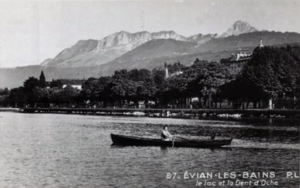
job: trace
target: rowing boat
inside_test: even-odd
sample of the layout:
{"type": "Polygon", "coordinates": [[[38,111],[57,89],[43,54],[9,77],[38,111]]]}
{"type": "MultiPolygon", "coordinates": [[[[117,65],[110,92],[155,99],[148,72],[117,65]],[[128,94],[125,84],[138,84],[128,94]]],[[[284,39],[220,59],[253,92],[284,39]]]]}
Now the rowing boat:
{"type": "Polygon", "coordinates": [[[192,139],[183,139],[185,140],[180,139],[176,139],[173,141],[165,141],[161,139],[153,138],[149,138],[133,136],[111,134],[111,138],[113,143],[113,145],[130,146],[152,146],[173,147],[182,147],[203,148],[215,148],[220,147],[226,145],[230,145],[232,140],[231,138],[221,139],[218,138],[214,139],[196,139],[198,140],[192,139]]]}

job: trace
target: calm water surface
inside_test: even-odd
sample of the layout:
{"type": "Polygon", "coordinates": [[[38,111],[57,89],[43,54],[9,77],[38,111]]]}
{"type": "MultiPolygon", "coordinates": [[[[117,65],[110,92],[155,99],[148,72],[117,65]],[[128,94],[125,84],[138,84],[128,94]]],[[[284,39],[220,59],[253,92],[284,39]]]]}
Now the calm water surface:
{"type": "MultiPolygon", "coordinates": [[[[299,188],[299,178],[286,178],[286,171],[299,172],[300,147],[299,142],[299,120],[273,119],[219,120],[194,120],[126,117],[93,116],[48,114],[26,114],[3,112],[0,117],[0,187],[81,187],[129,187],[197,187],[195,182],[205,180],[194,178],[184,179],[184,172],[188,171],[189,173],[210,172],[214,174],[229,172],[241,173],[246,172],[276,172],[275,180],[279,182],[279,186],[263,186],[266,187],[299,188]],[[207,149],[144,147],[121,147],[111,146],[110,133],[119,133],[133,135],[146,135],[152,138],[160,134],[161,126],[167,124],[171,133],[183,135],[190,137],[201,136],[209,136],[212,132],[222,137],[234,137],[232,146],[222,149],[211,150],[207,149]],[[170,172],[177,172],[176,178],[168,179],[166,174],[170,172]]],[[[219,177],[213,177],[210,181],[221,181],[219,177]]],[[[255,187],[253,186],[227,186],[221,187],[255,187]]],[[[239,177],[234,180],[243,178],[239,177]]]]}

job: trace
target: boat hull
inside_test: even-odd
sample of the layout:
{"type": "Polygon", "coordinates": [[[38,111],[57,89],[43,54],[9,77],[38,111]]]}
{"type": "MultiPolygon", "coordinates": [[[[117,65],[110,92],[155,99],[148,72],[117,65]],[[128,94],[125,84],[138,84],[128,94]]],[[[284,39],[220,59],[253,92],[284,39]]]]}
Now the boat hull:
{"type": "Polygon", "coordinates": [[[182,147],[203,148],[214,148],[221,147],[225,145],[230,145],[232,140],[233,139],[216,139],[212,140],[208,139],[198,140],[182,140],[168,141],[164,141],[160,139],[146,138],[129,136],[121,135],[111,134],[111,138],[113,143],[113,145],[130,146],[151,146],[172,147],[182,147]]]}

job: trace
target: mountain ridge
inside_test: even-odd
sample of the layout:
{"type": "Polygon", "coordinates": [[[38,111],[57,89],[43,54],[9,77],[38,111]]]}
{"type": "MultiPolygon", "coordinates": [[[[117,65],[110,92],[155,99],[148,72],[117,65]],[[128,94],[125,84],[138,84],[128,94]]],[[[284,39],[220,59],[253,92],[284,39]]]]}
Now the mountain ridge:
{"type": "Polygon", "coordinates": [[[158,65],[155,61],[160,61],[172,63],[180,61],[184,64],[189,64],[194,60],[191,57],[212,61],[219,61],[223,58],[229,58],[233,53],[237,53],[246,49],[249,54],[250,52],[260,44],[260,40],[263,39],[264,45],[271,46],[275,45],[288,44],[295,42],[300,42],[300,34],[296,33],[289,33],[261,31],[256,31],[258,32],[246,33],[236,36],[232,36],[224,38],[214,38],[204,44],[200,45],[193,43],[182,42],[169,39],[169,42],[162,40],[164,39],[149,41],[131,51],[124,54],[118,58],[103,65],[110,66],[116,69],[130,67],[135,64],[135,68],[142,67],[142,68],[153,67],[153,64],[158,65]],[[127,66],[119,65],[121,63],[127,66]],[[145,64],[150,64],[146,66],[145,64]]]}
{"type": "Polygon", "coordinates": [[[224,38],[238,35],[246,33],[254,32],[258,31],[258,30],[246,22],[238,20],[226,31],[222,35],[212,34],[203,34],[199,33],[191,36],[186,37],[178,34],[173,30],[169,30],[154,32],[142,31],[131,33],[132,32],[122,31],[116,32],[103,38],[99,40],[93,39],[81,40],[72,46],[63,50],[52,59],[47,59],[41,63],[42,66],[59,67],[72,67],[93,66],[105,64],[119,58],[120,57],[130,51],[149,41],[159,39],[172,39],[185,42],[197,43],[198,47],[207,43],[213,39],[220,38],[224,38]]]}
{"type": "Polygon", "coordinates": [[[173,31],[166,31],[152,32],[144,31],[133,33],[128,32],[124,31],[120,31],[112,34],[100,40],[88,39],[90,40],[80,40],[74,45],[61,51],[56,57],[52,59],[48,59],[40,64],[44,66],[73,67],[80,67],[83,63],[85,67],[86,66],[92,66],[104,64],[124,54],[149,41],[159,39],[172,39],[180,41],[191,42],[196,42],[202,44],[206,42],[216,35],[210,34],[205,35],[199,34],[195,35],[190,38],[180,35],[173,31]]]}
{"type": "Polygon", "coordinates": [[[231,36],[236,36],[241,34],[255,32],[259,31],[259,30],[252,26],[247,22],[239,20],[237,20],[232,26],[223,33],[217,37],[222,38],[223,38],[231,36]]]}

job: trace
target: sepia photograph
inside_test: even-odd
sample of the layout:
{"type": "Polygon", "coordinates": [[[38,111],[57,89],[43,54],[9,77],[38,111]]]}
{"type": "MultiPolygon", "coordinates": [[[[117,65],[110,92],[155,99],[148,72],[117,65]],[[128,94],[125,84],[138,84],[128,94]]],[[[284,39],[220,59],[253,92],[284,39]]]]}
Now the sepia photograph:
{"type": "Polygon", "coordinates": [[[193,188],[300,188],[300,181],[300,0],[52,0],[0,0],[0,188],[193,188]]]}

